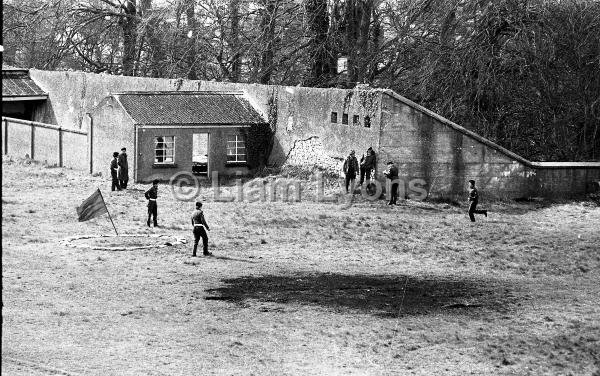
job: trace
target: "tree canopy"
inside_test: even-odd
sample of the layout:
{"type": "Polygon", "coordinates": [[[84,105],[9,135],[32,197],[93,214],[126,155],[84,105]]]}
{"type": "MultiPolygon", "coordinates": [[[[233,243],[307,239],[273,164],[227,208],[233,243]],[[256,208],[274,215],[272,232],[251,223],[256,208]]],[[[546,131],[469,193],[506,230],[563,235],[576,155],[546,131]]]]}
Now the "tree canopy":
{"type": "Polygon", "coordinates": [[[68,69],[135,76],[196,79],[271,84],[351,88],[358,84],[389,88],[530,159],[551,161],[600,159],[600,1],[596,0],[43,0],[35,2],[24,0],[6,0],[3,5],[3,62],[21,67],[57,70],[68,69]]]}

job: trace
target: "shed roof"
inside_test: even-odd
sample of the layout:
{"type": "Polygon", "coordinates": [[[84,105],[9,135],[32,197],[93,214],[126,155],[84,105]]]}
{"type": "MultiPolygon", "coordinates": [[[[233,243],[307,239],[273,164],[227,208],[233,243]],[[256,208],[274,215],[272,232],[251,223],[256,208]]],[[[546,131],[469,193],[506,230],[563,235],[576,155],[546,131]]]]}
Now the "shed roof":
{"type": "Polygon", "coordinates": [[[114,94],[136,124],[145,125],[241,125],[262,124],[266,122],[259,113],[244,96],[242,92],[126,92],[114,94]]]}
{"type": "Polygon", "coordinates": [[[29,76],[28,70],[9,66],[2,64],[2,101],[29,100],[45,100],[49,95],[41,89],[29,76]]]}

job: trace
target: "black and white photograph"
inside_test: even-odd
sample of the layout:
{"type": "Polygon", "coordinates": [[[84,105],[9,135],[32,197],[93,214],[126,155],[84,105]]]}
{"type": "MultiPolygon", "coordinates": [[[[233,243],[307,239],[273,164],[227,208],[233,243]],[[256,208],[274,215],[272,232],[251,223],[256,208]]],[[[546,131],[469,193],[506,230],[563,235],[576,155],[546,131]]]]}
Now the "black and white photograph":
{"type": "Polygon", "coordinates": [[[284,376],[511,375],[600,376],[600,0],[3,0],[0,46],[2,61],[2,251],[2,376],[103,376],[280,375],[284,376]]]}

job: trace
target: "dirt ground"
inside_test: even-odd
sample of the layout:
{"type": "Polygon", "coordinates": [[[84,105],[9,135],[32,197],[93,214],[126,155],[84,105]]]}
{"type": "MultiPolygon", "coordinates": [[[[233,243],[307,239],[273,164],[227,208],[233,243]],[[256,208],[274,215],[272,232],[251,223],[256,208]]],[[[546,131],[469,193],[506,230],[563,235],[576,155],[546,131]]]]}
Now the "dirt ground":
{"type": "Polygon", "coordinates": [[[148,186],[132,185],[128,191],[111,193],[107,180],[64,169],[6,161],[2,164],[2,374],[11,375],[523,375],[600,375],[600,206],[592,201],[553,203],[483,203],[490,211],[489,217],[470,223],[463,206],[409,201],[389,208],[383,200],[371,202],[360,198],[352,205],[313,202],[214,202],[206,195],[205,215],[210,227],[210,247],[215,256],[192,258],[190,219],[194,204],[175,200],[164,185],[159,186],[159,229],[145,227],[146,208],[143,192],[148,186]],[[149,249],[124,251],[99,250],[66,246],[58,242],[70,236],[113,233],[107,215],[80,224],[74,208],[100,186],[117,227],[122,234],[163,234],[188,238],[188,244],[158,247],[153,239],[149,249]]]}

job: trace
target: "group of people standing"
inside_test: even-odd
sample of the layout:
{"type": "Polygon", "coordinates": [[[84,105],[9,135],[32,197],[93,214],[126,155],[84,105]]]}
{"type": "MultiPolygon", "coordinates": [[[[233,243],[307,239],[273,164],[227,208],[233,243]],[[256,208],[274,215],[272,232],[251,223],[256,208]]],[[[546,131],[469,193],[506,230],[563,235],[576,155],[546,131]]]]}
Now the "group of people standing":
{"type": "Polygon", "coordinates": [[[111,160],[110,167],[112,181],[112,185],[111,189],[112,191],[119,190],[119,191],[127,188],[129,178],[128,171],[128,163],[126,151],[125,147],[121,148],[121,153],[117,152],[113,152],[113,159],[111,160]]]}
{"type": "MultiPolygon", "coordinates": [[[[354,150],[351,150],[343,165],[343,171],[345,175],[345,187],[346,193],[354,192],[356,176],[360,173],[360,179],[359,186],[362,186],[366,179],[367,185],[372,178],[376,167],[376,156],[371,146],[366,150],[366,155],[361,156],[360,165],[357,159],[354,150]]],[[[390,183],[390,192],[388,205],[397,205],[399,182],[399,170],[393,161],[388,161],[386,169],[383,174],[390,183]]],[[[481,210],[477,209],[479,198],[478,192],[475,186],[475,180],[469,180],[469,209],[468,213],[471,221],[475,222],[474,214],[482,214],[487,218],[488,210],[481,210]]]]}
{"type": "Polygon", "coordinates": [[[372,174],[375,170],[376,164],[376,157],[372,147],[369,147],[366,152],[367,155],[363,154],[359,163],[355,155],[355,151],[353,149],[344,162],[343,169],[345,176],[345,185],[346,193],[348,193],[349,189],[354,190],[355,182],[358,173],[360,176],[359,186],[362,185],[365,181],[369,182],[372,178],[372,174]]]}

